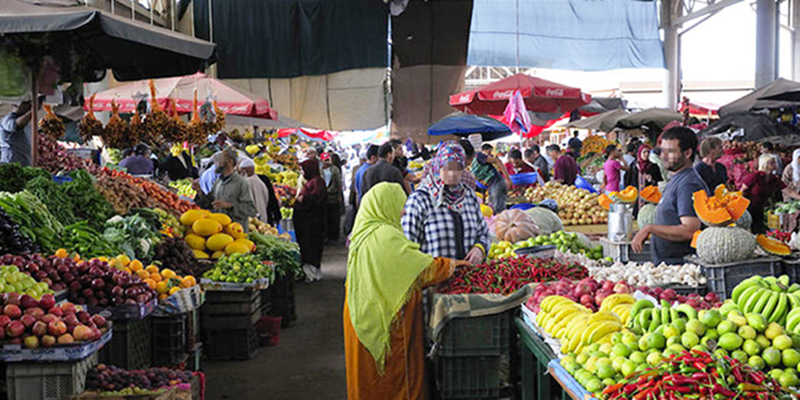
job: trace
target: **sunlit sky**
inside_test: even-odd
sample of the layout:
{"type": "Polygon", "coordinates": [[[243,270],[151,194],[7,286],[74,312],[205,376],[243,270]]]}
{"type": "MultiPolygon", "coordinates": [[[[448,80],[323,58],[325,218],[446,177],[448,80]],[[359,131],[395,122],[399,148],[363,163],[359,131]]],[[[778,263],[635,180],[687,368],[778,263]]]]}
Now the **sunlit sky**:
{"type": "MultiPolygon", "coordinates": [[[[749,0],[726,8],[683,35],[681,40],[682,66],[683,81],[752,81],[755,75],[756,33],[756,22],[755,5],[749,0]]],[[[535,75],[590,91],[605,90],[619,87],[620,82],[662,82],[666,71],[658,69],[640,69],[638,70],[620,70],[600,72],[584,72],[549,70],[537,70],[535,75]]],[[[791,33],[786,29],[781,29],[779,49],[780,76],[791,79],[791,33]]],[[[742,93],[697,93],[692,95],[692,100],[710,102],[721,105],[736,99],[743,94],[742,93]]],[[[633,100],[649,103],[663,100],[661,96],[653,95],[633,100]]],[[[781,21],[786,21],[784,8],[781,21]]],[[[663,106],[666,104],[645,104],[656,106],[663,106]]]]}

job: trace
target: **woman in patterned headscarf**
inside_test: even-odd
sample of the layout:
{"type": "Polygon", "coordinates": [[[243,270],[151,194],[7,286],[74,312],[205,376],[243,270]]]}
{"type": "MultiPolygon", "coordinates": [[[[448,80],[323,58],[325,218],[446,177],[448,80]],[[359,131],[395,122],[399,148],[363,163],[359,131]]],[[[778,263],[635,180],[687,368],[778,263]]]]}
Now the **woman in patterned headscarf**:
{"type": "Polygon", "coordinates": [[[422,251],[435,257],[443,257],[468,260],[472,263],[480,263],[486,256],[486,250],[489,244],[489,234],[488,227],[480,211],[479,201],[473,190],[464,184],[463,176],[466,165],[466,156],[463,148],[454,140],[442,144],[437,152],[436,157],[430,161],[428,172],[416,191],[410,195],[405,206],[402,224],[405,235],[412,241],[420,244],[422,251]]]}

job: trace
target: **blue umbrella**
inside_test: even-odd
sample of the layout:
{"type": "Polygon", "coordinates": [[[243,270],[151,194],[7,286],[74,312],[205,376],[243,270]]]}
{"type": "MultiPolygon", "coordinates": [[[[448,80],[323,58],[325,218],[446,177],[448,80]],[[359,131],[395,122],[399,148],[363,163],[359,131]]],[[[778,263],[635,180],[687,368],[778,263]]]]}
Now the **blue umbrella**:
{"type": "Polygon", "coordinates": [[[495,140],[512,134],[510,127],[495,119],[483,116],[461,113],[454,113],[442,119],[429,127],[428,134],[434,136],[449,135],[466,136],[476,133],[480,133],[485,141],[495,140]]]}

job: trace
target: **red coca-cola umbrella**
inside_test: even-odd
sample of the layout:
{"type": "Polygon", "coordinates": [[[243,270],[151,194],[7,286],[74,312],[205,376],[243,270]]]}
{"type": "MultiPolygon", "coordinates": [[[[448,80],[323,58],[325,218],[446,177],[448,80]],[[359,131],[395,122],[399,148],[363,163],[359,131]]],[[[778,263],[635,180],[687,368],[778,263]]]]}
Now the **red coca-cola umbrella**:
{"type": "Polygon", "coordinates": [[[306,128],[286,128],[278,130],[278,134],[280,138],[286,137],[292,135],[297,135],[304,138],[313,140],[324,141],[330,141],[334,139],[338,134],[338,132],[332,132],[324,130],[318,130],[306,128]]]}
{"type": "Polygon", "coordinates": [[[519,90],[524,100],[526,109],[533,112],[568,112],[590,103],[591,96],[582,92],[580,89],[571,87],[520,73],[477,89],[460,93],[450,96],[450,106],[471,114],[494,115],[502,114],[515,91],[519,90]]]}

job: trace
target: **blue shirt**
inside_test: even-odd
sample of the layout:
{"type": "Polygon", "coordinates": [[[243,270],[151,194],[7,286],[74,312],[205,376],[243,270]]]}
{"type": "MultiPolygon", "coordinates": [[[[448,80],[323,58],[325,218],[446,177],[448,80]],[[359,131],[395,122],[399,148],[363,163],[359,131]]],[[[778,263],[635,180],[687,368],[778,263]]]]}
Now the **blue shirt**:
{"type": "Polygon", "coordinates": [[[367,169],[369,169],[373,164],[364,163],[366,164],[362,165],[356,173],[355,184],[358,197],[359,201],[360,201],[363,195],[362,189],[362,185],[363,177],[367,169]]]}
{"type": "Polygon", "coordinates": [[[130,156],[121,161],[119,165],[121,167],[126,168],[127,172],[132,175],[152,175],[154,169],[152,160],[146,157],[138,155],[133,155],[135,156],[130,156]]]}
{"type": "MultiPolygon", "coordinates": [[[[692,168],[687,168],[674,175],[668,183],[657,207],[655,225],[681,225],[680,216],[697,217],[693,204],[693,193],[700,190],[708,191],[706,185],[698,173],[692,168]]],[[[662,262],[672,265],[684,263],[684,256],[694,253],[689,241],[681,242],[672,242],[651,234],[651,245],[652,257],[654,264],[658,265],[662,262]]]]}
{"type": "Polygon", "coordinates": [[[219,178],[220,174],[216,173],[214,165],[213,165],[201,174],[199,180],[199,184],[201,189],[206,195],[210,193],[216,180],[219,178]]]}
{"type": "Polygon", "coordinates": [[[5,116],[0,122],[0,163],[5,163],[16,162],[23,166],[31,166],[31,135],[30,128],[17,129],[16,120],[19,116],[13,112],[5,116]]]}

